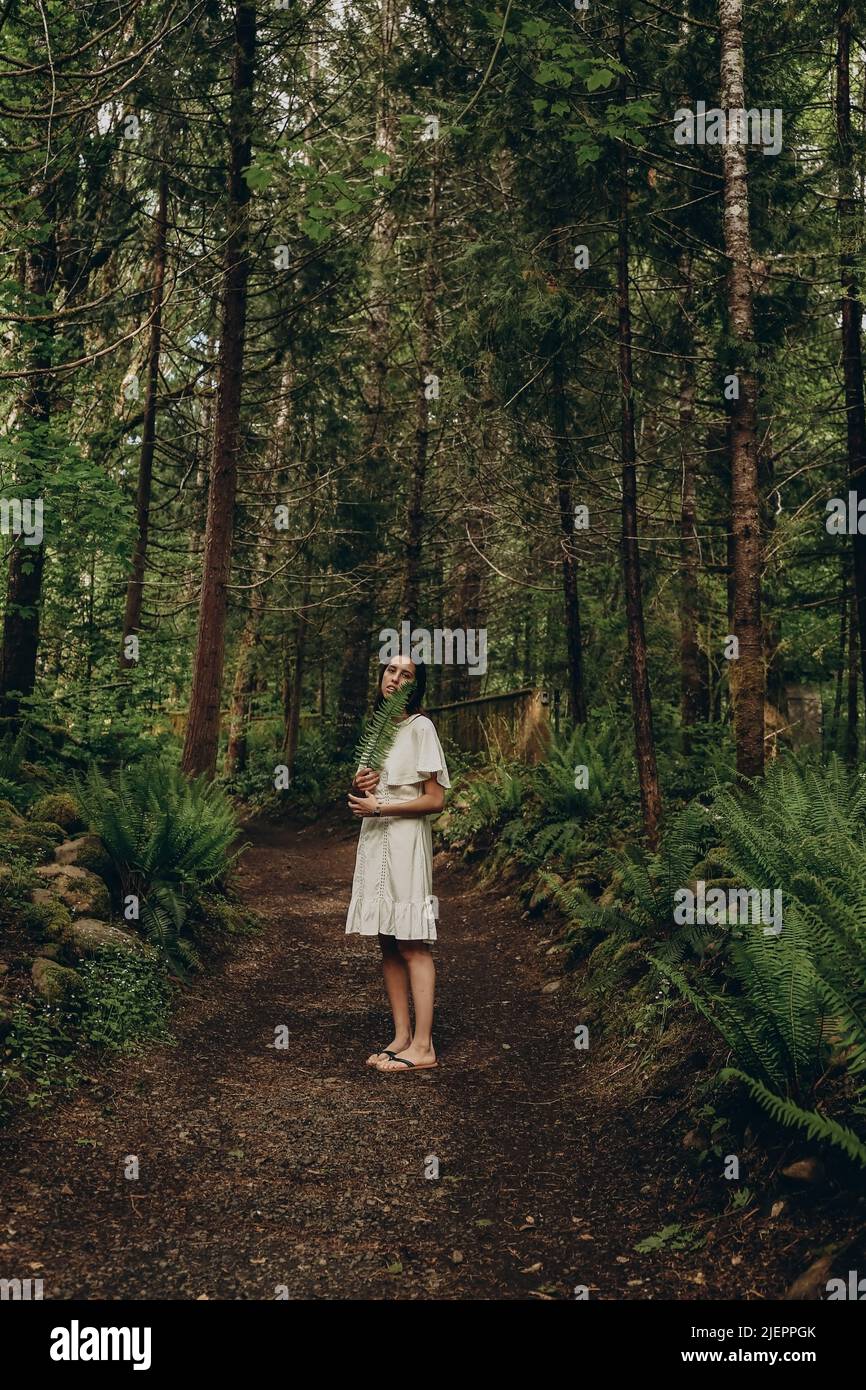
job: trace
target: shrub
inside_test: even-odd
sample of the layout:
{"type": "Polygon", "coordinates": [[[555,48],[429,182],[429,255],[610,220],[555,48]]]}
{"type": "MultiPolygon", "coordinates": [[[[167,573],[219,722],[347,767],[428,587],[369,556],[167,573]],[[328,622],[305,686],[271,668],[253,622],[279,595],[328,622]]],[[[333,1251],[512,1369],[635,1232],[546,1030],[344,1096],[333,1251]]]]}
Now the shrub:
{"type": "Polygon", "coordinates": [[[197,963],[196,951],[182,935],[189,898],[200,889],[221,882],[241,850],[232,855],[228,851],[238,832],[234,810],[224,790],[203,778],[188,780],[176,766],[164,760],[150,760],[119,771],[109,780],[92,767],[78,793],[92,826],[99,836],[115,870],[122,900],[132,896],[138,900],[140,925],[145,935],[159,946],[177,968],[197,963]]]}
{"type": "Polygon", "coordinates": [[[447,811],[437,821],[437,831],[450,847],[470,852],[487,843],[495,831],[506,822],[520,817],[528,778],[527,769],[521,765],[497,762],[490,770],[479,776],[466,777],[458,775],[454,780],[447,811]]]}
{"type": "Polygon", "coordinates": [[[235,773],[223,784],[236,797],[244,801],[255,812],[275,821],[280,821],[289,816],[312,820],[347,792],[354,769],[347,770],[346,756],[337,755],[335,731],[326,728],[304,733],[297,749],[289,789],[278,792],[274,786],[274,760],[271,747],[251,750],[250,762],[244,771],[235,773]]]}
{"type": "Polygon", "coordinates": [[[102,947],[94,956],[79,965],[80,986],[76,1000],[78,1024],[83,1038],[95,1046],[118,1051],[130,1050],[145,1039],[171,1041],[167,1026],[171,1002],[171,990],[157,959],[102,947]]]}
{"type": "Polygon", "coordinates": [[[689,880],[702,855],[707,832],[706,816],[701,807],[693,806],[685,809],[666,823],[658,852],[650,854],[638,845],[630,845],[618,859],[616,872],[606,901],[595,901],[580,883],[551,884],[554,896],[571,923],[564,941],[574,955],[581,954],[604,937],[615,938],[620,944],[638,942],[652,947],[668,941],[670,951],[678,957],[690,948],[700,954],[708,941],[718,939],[719,928],[688,927],[678,926],[675,921],[676,894],[689,880]]]}
{"type": "Polygon", "coordinates": [[[9,928],[17,922],[25,908],[30,905],[30,892],[38,881],[31,862],[20,855],[7,853],[5,862],[0,865],[0,929],[9,928]]]}
{"type": "Polygon", "coordinates": [[[242,906],[215,895],[200,893],[192,904],[187,921],[187,927],[194,944],[224,951],[233,938],[253,933],[258,925],[258,920],[254,913],[242,906]]]}
{"type": "Polygon", "coordinates": [[[792,757],[779,760],[747,795],[720,790],[707,815],[720,842],[708,856],[735,886],[783,893],[782,934],[766,936],[760,926],[729,924],[725,965],[731,980],[725,992],[688,976],[669,960],[654,959],[658,969],[709,1019],[732,1049],[736,1065],[722,1073],[723,1078],[740,1080],[752,1097],[780,1123],[801,1129],[811,1138],[822,1138],[866,1166],[866,1142],[829,1112],[834,1099],[840,1111],[863,1112],[866,1046],[866,775],[848,771],[834,755],[826,768],[792,757]],[[818,1102],[816,1092],[832,1064],[844,1079],[818,1102]]]}
{"type": "Polygon", "coordinates": [[[24,825],[24,819],[19,810],[16,800],[18,789],[15,784],[0,777],[0,828],[24,825]]]}
{"type": "Polygon", "coordinates": [[[13,1015],[12,1024],[0,1050],[0,1115],[6,1113],[17,1100],[34,1107],[44,1104],[57,1093],[71,1091],[79,1083],[80,1075],[69,1055],[74,1044],[69,1029],[69,1015],[65,1009],[39,1001],[29,1008],[19,1004],[13,1015]]]}
{"type": "Polygon", "coordinates": [[[68,834],[59,824],[48,821],[32,822],[26,827],[31,834],[37,835],[54,845],[58,844],[66,840],[68,834]]]}

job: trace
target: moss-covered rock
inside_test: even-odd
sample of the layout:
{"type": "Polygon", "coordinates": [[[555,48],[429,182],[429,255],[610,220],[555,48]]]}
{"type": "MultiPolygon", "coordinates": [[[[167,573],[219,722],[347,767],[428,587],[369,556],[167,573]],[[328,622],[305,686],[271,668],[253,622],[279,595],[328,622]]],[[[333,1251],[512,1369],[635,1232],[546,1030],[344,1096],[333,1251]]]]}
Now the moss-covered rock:
{"type": "Polygon", "coordinates": [[[116,877],[114,867],[99,837],[92,834],[87,834],[74,839],[65,840],[58,845],[55,854],[56,862],[63,864],[72,864],[90,871],[109,883],[116,877]]]}
{"type": "Polygon", "coordinates": [[[38,863],[44,863],[54,856],[54,841],[38,831],[36,826],[27,826],[26,829],[8,829],[3,832],[4,848],[14,854],[38,863]]]}
{"type": "Polygon", "coordinates": [[[58,846],[66,840],[66,832],[58,823],[47,821],[31,822],[28,828],[31,833],[37,834],[51,841],[53,845],[58,846]]]}
{"type": "Polygon", "coordinates": [[[72,916],[67,906],[47,890],[34,890],[40,898],[29,903],[22,909],[20,919],[21,925],[36,938],[54,941],[62,941],[72,924],[72,916]]]}
{"type": "Polygon", "coordinates": [[[48,959],[57,962],[62,962],[62,946],[58,943],[50,942],[41,944],[39,948],[40,954],[39,959],[48,959]]]}
{"type": "Polygon", "coordinates": [[[82,918],[72,923],[66,939],[70,954],[76,959],[95,956],[103,949],[126,953],[131,952],[156,955],[154,948],[140,938],[108,923],[94,919],[82,918]]]}
{"type": "Polygon", "coordinates": [[[76,971],[44,957],[38,957],[33,963],[31,972],[34,988],[44,998],[52,1002],[57,1002],[65,998],[79,986],[80,978],[76,971]]]}
{"type": "Polygon", "coordinates": [[[22,828],[25,824],[25,819],[20,814],[9,800],[3,799],[0,802],[0,829],[15,828],[22,828]]]}
{"type": "Polygon", "coordinates": [[[43,886],[49,889],[69,908],[73,915],[104,919],[110,915],[110,894],[104,882],[95,874],[78,866],[54,863],[38,867],[36,872],[43,886]]]}
{"type": "Polygon", "coordinates": [[[55,792],[38,798],[29,808],[28,814],[31,821],[47,821],[55,823],[68,832],[83,829],[85,824],[81,808],[74,796],[67,792],[55,792]]]}
{"type": "Polygon", "coordinates": [[[50,788],[55,780],[56,774],[40,763],[24,760],[18,765],[17,774],[20,779],[32,786],[34,793],[38,787],[50,788]]]}

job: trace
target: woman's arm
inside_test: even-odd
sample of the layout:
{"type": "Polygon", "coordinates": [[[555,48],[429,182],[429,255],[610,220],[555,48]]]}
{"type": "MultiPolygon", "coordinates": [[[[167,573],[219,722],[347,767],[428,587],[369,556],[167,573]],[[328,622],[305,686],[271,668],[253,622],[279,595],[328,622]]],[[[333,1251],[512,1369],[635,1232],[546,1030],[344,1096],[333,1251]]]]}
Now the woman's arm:
{"type": "Polygon", "coordinates": [[[424,782],[424,794],[409,801],[379,802],[372,794],[359,798],[350,795],[348,799],[350,807],[355,815],[362,817],[375,814],[378,806],[380,816],[423,816],[437,814],[444,808],[444,790],[434,775],[424,782]]]}

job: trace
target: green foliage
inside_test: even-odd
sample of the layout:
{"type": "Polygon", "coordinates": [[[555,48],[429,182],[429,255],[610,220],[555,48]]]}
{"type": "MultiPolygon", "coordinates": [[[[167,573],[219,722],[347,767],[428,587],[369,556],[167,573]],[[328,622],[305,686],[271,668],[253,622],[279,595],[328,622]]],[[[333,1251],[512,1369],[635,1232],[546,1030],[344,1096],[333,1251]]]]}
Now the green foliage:
{"type": "Polygon", "coordinates": [[[195,946],[207,947],[209,951],[225,951],[239,937],[251,935],[259,926],[259,920],[255,913],[241,903],[228,900],[217,894],[199,893],[191,904],[186,921],[186,928],[195,946]]]}
{"type": "Polygon", "coordinates": [[[407,681],[385,699],[364,728],[354,753],[354,766],[356,770],[365,767],[373,771],[380,771],[397,735],[399,724],[415,686],[414,681],[407,681]]]}
{"type": "Polygon", "coordinates": [[[227,791],[257,813],[275,820],[281,820],[289,815],[303,819],[313,819],[346,791],[345,757],[338,752],[336,731],[331,727],[303,730],[296,752],[291,774],[290,786],[285,790],[276,790],[273,781],[274,758],[271,740],[251,747],[249,761],[245,769],[234,774],[224,782],[227,791]]]}
{"type": "Polygon", "coordinates": [[[703,1247],[706,1239],[704,1235],[693,1228],[684,1227],[679,1223],[673,1223],[663,1228],[655,1234],[635,1244],[634,1249],[640,1253],[651,1253],[659,1250],[694,1251],[703,1247]]]}
{"type": "Polygon", "coordinates": [[[529,771],[519,765],[498,761],[482,775],[455,776],[449,806],[437,825],[437,831],[451,848],[472,852],[505,824],[519,825],[529,771]]]}
{"type": "Polygon", "coordinates": [[[700,806],[689,806],[666,823],[658,852],[651,853],[636,845],[629,846],[619,860],[611,901],[601,902],[592,899],[580,882],[562,885],[552,884],[555,898],[571,923],[564,940],[574,954],[582,953],[601,937],[615,937],[621,942],[638,942],[655,945],[661,941],[669,941],[671,950],[691,949],[700,953],[709,941],[719,937],[719,928],[679,927],[674,921],[675,895],[688,881],[701,855],[702,837],[705,833],[705,814],[700,806]]]}
{"type": "Polygon", "coordinates": [[[95,1046],[117,1051],[129,1051],[144,1040],[170,1040],[167,1024],[171,1003],[171,990],[157,959],[136,953],[103,948],[79,966],[80,988],[76,999],[77,1021],[83,1039],[95,1046]]]}
{"type": "Polygon", "coordinates": [[[34,864],[47,862],[53,855],[54,839],[52,835],[41,834],[37,828],[29,825],[22,829],[9,829],[4,832],[4,840],[5,852],[10,852],[23,858],[34,864]]]}
{"type": "Polygon", "coordinates": [[[36,903],[28,902],[20,907],[19,920],[22,927],[39,939],[63,941],[72,922],[72,916],[68,908],[57,898],[49,901],[36,903]]]}
{"type": "Polygon", "coordinates": [[[0,1116],[5,1115],[13,1105],[23,1103],[32,1108],[45,1104],[55,1096],[73,1090],[80,1080],[80,1074],[70,1057],[74,1044],[68,1012],[58,1006],[38,1001],[32,1007],[18,1006],[13,1015],[11,1028],[0,1048],[0,1116]]]}
{"type": "Polygon", "coordinates": [[[736,1068],[724,1068],[720,1074],[720,1080],[740,1080],[750,1093],[778,1124],[802,1131],[809,1140],[825,1142],[845,1153],[852,1161],[866,1168],[866,1143],[848,1127],[814,1109],[808,1110],[788,1099],[781,1097],[752,1076],[736,1068]]]}
{"type": "Polygon", "coordinates": [[[290,797],[293,810],[308,811],[314,814],[331,803],[336,795],[345,791],[345,768],[343,758],[339,756],[336,746],[336,739],[331,731],[317,730],[311,733],[306,732],[299,742],[292,770],[290,797]]]}
{"type": "Polygon", "coordinates": [[[21,729],[16,733],[11,731],[0,735],[0,801],[11,803],[18,811],[25,808],[29,798],[29,789],[21,783],[21,765],[27,755],[29,739],[26,727],[22,725],[21,729]]]}
{"type": "Polygon", "coordinates": [[[29,897],[32,889],[38,882],[31,859],[19,853],[14,853],[4,847],[4,859],[0,866],[0,930],[14,926],[18,922],[29,905],[29,897]]]}
{"type": "Polygon", "coordinates": [[[580,861],[586,862],[589,854],[597,856],[600,847],[591,833],[590,823],[603,813],[605,825],[604,839],[609,842],[618,829],[624,828],[626,792],[634,789],[633,760],[613,720],[602,719],[592,732],[580,727],[553,740],[547,756],[533,771],[530,784],[536,803],[527,808],[526,821],[532,830],[524,861],[538,866],[553,862],[567,871],[580,861]]]}
{"type": "Polygon", "coordinates": [[[863,1101],[866,1048],[866,777],[844,768],[834,756],[826,768],[781,759],[747,795],[722,790],[714,798],[708,816],[721,842],[710,852],[709,861],[720,865],[737,886],[782,892],[783,932],[766,935],[760,925],[730,927],[724,963],[729,982],[727,989],[714,988],[655,954],[654,965],[717,1028],[738,1064],[721,1075],[741,1080],[754,1099],[779,1123],[794,1126],[843,1150],[848,1156],[866,1165],[866,1145],[851,1129],[817,1107],[817,1089],[835,1062],[847,1080],[843,1094],[834,1094],[840,1107],[863,1101]]]}
{"type": "Polygon", "coordinates": [[[93,767],[78,790],[92,829],[99,835],[117,874],[122,900],[131,895],[139,899],[141,929],[178,966],[197,963],[197,954],[182,934],[189,894],[222,881],[242,850],[228,852],[237,835],[237,819],[224,790],[203,778],[188,780],[175,765],[165,760],[151,760],[117,772],[109,779],[93,767]]]}
{"type": "Polygon", "coordinates": [[[686,733],[677,720],[665,719],[666,710],[663,706],[655,715],[659,777],[667,802],[687,801],[734,781],[736,773],[735,762],[735,749],[730,726],[718,723],[698,723],[688,729],[688,753],[684,751],[683,744],[686,733]]]}

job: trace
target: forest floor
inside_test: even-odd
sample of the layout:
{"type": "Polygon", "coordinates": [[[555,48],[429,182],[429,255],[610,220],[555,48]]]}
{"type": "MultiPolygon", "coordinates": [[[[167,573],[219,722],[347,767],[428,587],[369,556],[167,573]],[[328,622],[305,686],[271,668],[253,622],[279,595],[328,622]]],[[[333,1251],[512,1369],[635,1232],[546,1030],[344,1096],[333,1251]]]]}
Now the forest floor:
{"type": "Polygon", "coordinates": [[[834,1235],[831,1192],[818,1210],[809,1191],[733,1212],[717,1174],[690,1165],[681,1143],[689,1124],[683,1096],[696,1071],[687,1055],[677,1059],[688,1075],[652,1094],[622,1046],[576,1050],[573,1031],[582,1018],[574,975],[545,993],[554,972],[544,925],[523,918],[507,887],[482,891],[470,869],[438,855],[434,885],[441,904],[436,1031],[440,1070],[384,1076],[363,1065],[370,1051],[390,1038],[376,942],[343,934],[358,827],[328,820],[306,828],[253,824],[239,874],[243,895],[262,917],[262,929],[184,991],[172,1025],[175,1042],[102,1063],[73,1099],[16,1117],[0,1136],[0,1276],[42,1277],[46,1299],[275,1299],[462,1299],[572,1298],[582,1285],[593,1299],[777,1299],[834,1235]],[[680,1242],[640,1254],[634,1246],[673,1224],[680,1242]],[[124,1176],[130,1154],[138,1157],[139,1177],[124,1176]],[[280,1024],[288,1030],[288,1048],[273,1046],[280,1024]]]}

